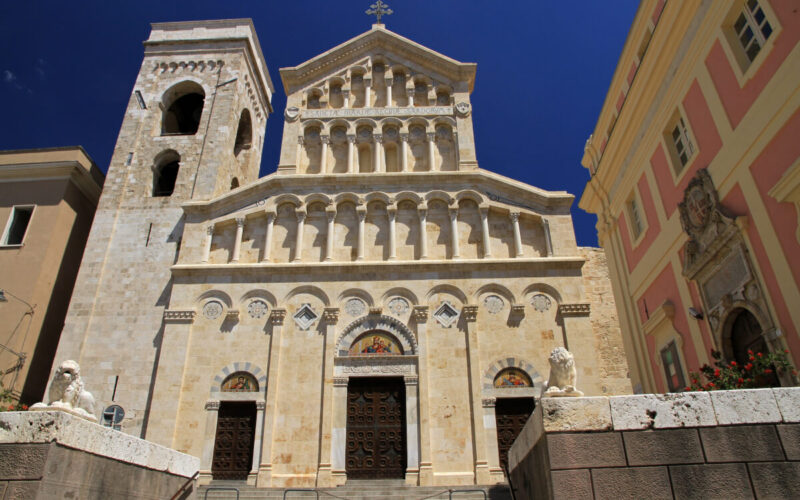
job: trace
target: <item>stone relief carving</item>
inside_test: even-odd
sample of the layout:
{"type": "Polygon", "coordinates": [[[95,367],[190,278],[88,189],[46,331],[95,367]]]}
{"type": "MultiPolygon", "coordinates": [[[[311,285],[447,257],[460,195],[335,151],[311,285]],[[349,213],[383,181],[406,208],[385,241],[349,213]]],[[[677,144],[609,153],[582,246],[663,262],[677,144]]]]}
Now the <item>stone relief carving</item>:
{"type": "Polygon", "coordinates": [[[573,355],[569,351],[562,347],[557,347],[551,351],[548,361],[550,365],[550,377],[545,385],[546,389],[541,397],[577,397],[585,395],[582,392],[576,389],[577,372],[575,367],[573,355]]]}
{"type": "MultiPolygon", "coordinates": [[[[321,109],[315,109],[305,110],[302,115],[302,119],[325,119],[342,118],[367,117],[419,116],[454,115],[454,109],[450,106],[428,106],[426,107],[357,108],[321,109]]],[[[466,102],[462,104],[467,104],[468,108],[467,113],[469,112],[469,106],[466,102]]]]}
{"type": "Polygon", "coordinates": [[[306,303],[300,307],[300,309],[294,314],[293,318],[298,327],[302,330],[308,330],[317,319],[318,319],[319,315],[311,308],[310,304],[306,303]]]}
{"type": "Polygon", "coordinates": [[[469,115],[471,110],[471,106],[469,103],[465,102],[460,102],[455,105],[455,110],[458,115],[462,117],[465,117],[469,115]]]}
{"type": "Polygon", "coordinates": [[[211,300],[204,305],[203,310],[203,315],[208,319],[212,320],[220,317],[223,311],[223,307],[222,303],[216,300],[211,300]]]}
{"type": "Polygon", "coordinates": [[[488,295],[484,300],[484,305],[487,311],[492,314],[497,314],[503,309],[504,303],[503,299],[497,295],[488,295]]]}
{"type": "Polygon", "coordinates": [[[397,316],[401,316],[406,314],[409,309],[409,303],[404,299],[400,297],[393,297],[388,303],[388,310],[393,314],[397,316]]]}
{"type": "Polygon", "coordinates": [[[448,328],[456,322],[460,313],[450,302],[445,300],[439,307],[434,314],[434,317],[443,327],[448,328]]]}
{"type": "Polygon", "coordinates": [[[247,311],[251,318],[260,318],[267,314],[268,308],[266,302],[260,299],[254,299],[248,304],[247,311]]]}
{"type": "Polygon", "coordinates": [[[291,107],[287,107],[285,111],[285,120],[289,122],[293,122],[294,121],[299,117],[300,113],[300,112],[299,108],[293,106],[291,107]]]}
{"type": "Polygon", "coordinates": [[[535,310],[539,312],[544,312],[550,309],[551,305],[551,299],[545,295],[541,294],[535,294],[532,298],[531,302],[535,310]]]}
{"type": "Polygon", "coordinates": [[[50,384],[47,403],[41,402],[32,406],[31,410],[55,410],[64,411],[91,421],[96,422],[97,418],[94,414],[94,396],[84,389],[84,383],[80,375],[80,367],[78,363],[72,360],[68,360],[61,363],[57,369],[50,384]]]}
{"type": "Polygon", "coordinates": [[[351,298],[346,301],[344,309],[347,314],[352,317],[359,317],[365,314],[366,309],[366,305],[363,300],[356,298],[351,298]]]}
{"type": "Polygon", "coordinates": [[[164,310],[164,322],[192,322],[194,319],[196,314],[194,310],[164,310]]]}

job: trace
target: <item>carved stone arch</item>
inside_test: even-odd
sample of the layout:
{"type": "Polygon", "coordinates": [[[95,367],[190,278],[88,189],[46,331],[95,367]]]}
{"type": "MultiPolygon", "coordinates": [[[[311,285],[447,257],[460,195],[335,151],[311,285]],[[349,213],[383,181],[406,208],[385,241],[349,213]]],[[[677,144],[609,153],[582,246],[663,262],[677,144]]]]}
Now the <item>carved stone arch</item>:
{"type": "Polygon", "coordinates": [[[412,331],[403,323],[399,320],[393,317],[385,315],[370,315],[356,320],[349,324],[342,332],[336,342],[336,351],[339,356],[348,356],[350,348],[354,341],[358,339],[363,333],[373,330],[378,330],[386,332],[394,336],[403,348],[404,355],[414,355],[418,354],[418,346],[416,337],[412,331]]]}
{"type": "Polygon", "coordinates": [[[326,127],[326,123],[320,120],[313,119],[303,122],[303,129],[304,136],[309,129],[315,128],[319,128],[320,133],[325,133],[326,127]]]}
{"type": "Polygon", "coordinates": [[[479,193],[473,190],[463,190],[456,193],[455,198],[458,202],[460,202],[465,199],[469,199],[474,201],[479,207],[487,203],[487,201],[485,197],[479,193]]]}
{"type": "Polygon", "coordinates": [[[406,128],[410,130],[414,126],[418,126],[423,128],[426,132],[430,132],[430,125],[429,121],[423,118],[419,117],[411,117],[406,120],[405,124],[406,128]]]}
{"type": "Polygon", "coordinates": [[[349,192],[344,192],[346,193],[341,193],[335,196],[334,201],[337,206],[342,203],[348,202],[357,205],[363,204],[363,199],[355,193],[349,192]]]}
{"type": "Polygon", "coordinates": [[[302,200],[297,196],[293,194],[287,193],[279,195],[275,198],[274,203],[275,207],[277,208],[284,204],[288,203],[293,205],[296,208],[302,207],[304,205],[302,200]]]}
{"type": "Polygon", "coordinates": [[[222,384],[227,377],[232,374],[238,372],[245,372],[250,374],[257,380],[259,387],[259,392],[265,392],[267,383],[267,372],[255,363],[244,361],[239,361],[227,365],[220,370],[214,377],[211,384],[210,393],[218,393],[222,392],[222,384]]]}
{"type": "Polygon", "coordinates": [[[209,93],[203,84],[203,81],[198,78],[189,76],[176,83],[170,83],[161,93],[161,97],[159,101],[162,111],[168,109],[169,107],[175,100],[188,93],[197,92],[203,95],[204,97],[209,94],[209,93]]]}
{"type": "Polygon", "coordinates": [[[385,193],[381,192],[371,192],[364,197],[367,204],[376,201],[384,203],[386,205],[392,205],[394,201],[390,196],[385,193]]]}
{"type": "Polygon", "coordinates": [[[349,75],[358,74],[366,75],[367,71],[367,69],[366,65],[358,64],[353,64],[348,70],[349,75]]]}
{"type": "Polygon", "coordinates": [[[403,287],[393,287],[384,293],[381,298],[382,303],[386,304],[389,300],[395,297],[399,296],[404,298],[409,301],[411,306],[415,306],[419,305],[419,300],[416,294],[407,288],[403,287]]]}
{"type": "Polygon", "coordinates": [[[366,127],[370,128],[373,133],[375,133],[380,130],[378,123],[374,120],[369,118],[359,118],[354,122],[353,127],[356,131],[362,127],[366,127]]]}
{"type": "Polygon", "coordinates": [[[404,128],[404,123],[401,119],[394,117],[388,117],[381,119],[378,123],[381,131],[383,131],[387,128],[392,127],[397,128],[399,132],[404,128]]]}
{"type": "Polygon", "coordinates": [[[428,203],[433,200],[439,200],[443,201],[446,205],[450,206],[452,204],[453,198],[450,194],[440,190],[434,190],[425,194],[425,199],[428,203]]]}
{"type": "Polygon", "coordinates": [[[272,293],[265,289],[252,289],[243,294],[239,299],[237,303],[244,304],[250,299],[258,298],[262,299],[266,301],[270,308],[274,308],[277,307],[277,301],[275,297],[272,293]]]}
{"type": "Polygon", "coordinates": [[[556,301],[556,306],[563,303],[563,299],[560,293],[552,286],[548,284],[542,283],[535,283],[526,287],[523,292],[522,297],[526,297],[529,295],[535,294],[536,292],[540,292],[550,296],[556,301]]]}
{"type": "Polygon", "coordinates": [[[449,284],[440,284],[436,285],[429,290],[426,295],[426,301],[430,302],[433,296],[438,293],[444,293],[449,294],[456,298],[464,305],[468,305],[468,300],[466,296],[461,289],[449,284]]]}
{"type": "Polygon", "coordinates": [[[343,127],[347,133],[350,133],[353,128],[350,121],[339,118],[332,120],[326,124],[326,133],[330,133],[333,129],[339,127],[343,127]]]}
{"type": "Polygon", "coordinates": [[[408,191],[404,191],[399,193],[394,196],[395,202],[399,204],[402,201],[408,200],[412,202],[417,205],[424,203],[424,199],[416,193],[408,191]]]}
{"type": "Polygon", "coordinates": [[[306,293],[314,296],[322,302],[324,307],[330,307],[330,301],[327,293],[317,286],[311,285],[304,285],[293,289],[283,299],[282,303],[286,303],[298,294],[306,293]]]}
{"type": "Polygon", "coordinates": [[[473,303],[483,306],[480,302],[481,297],[488,294],[496,294],[502,297],[512,305],[517,303],[516,298],[512,291],[502,285],[494,283],[490,283],[480,287],[473,295],[473,303]]]}
{"type": "Polygon", "coordinates": [[[210,299],[216,299],[222,302],[229,309],[233,307],[233,301],[231,297],[226,293],[220,290],[214,289],[205,292],[198,296],[195,301],[198,305],[204,303],[210,299]]]}
{"type": "Polygon", "coordinates": [[[538,398],[546,381],[540,373],[535,368],[533,364],[521,358],[509,355],[508,357],[498,359],[485,370],[482,380],[482,393],[484,397],[493,397],[515,394],[519,396],[534,397],[538,398]],[[526,373],[534,386],[530,388],[512,388],[508,389],[500,388],[495,388],[494,383],[496,376],[502,371],[509,368],[516,368],[526,373]]]}
{"type": "Polygon", "coordinates": [[[312,193],[308,195],[303,199],[303,204],[307,206],[316,203],[321,203],[326,206],[330,205],[333,201],[328,195],[321,193],[312,193]]]}
{"type": "Polygon", "coordinates": [[[423,73],[415,73],[411,78],[415,85],[418,83],[423,83],[426,85],[431,85],[434,83],[433,82],[432,78],[427,75],[423,73]]]}
{"type": "Polygon", "coordinates": [[[340,307],[344,307],[345,301],[349,299],[354,297],[358,298],[362,300],[366,303],[367,307],[374,307],[374,302],[372,297],[369,293],[362,289],[350,288],[338,294],[337,301],[340,305],[340,307]]]}
{"type": "Polygon", "coordinates": [[[335,85],[339,85],[343,86],[347,84],[344,77],[337,75],[333,75],[327,79],[327,85],[330,86],[335,85]]]}
{"type": "Polygon", "coordinates": [[[715,339],[720,347],[726,360],[733,360],[732,332],[733,324],[743,309],[753,315],[761,328],[761,335],[764,339],[765,343],[769,347],[770,343],[767,339],[764,334],[771,331],[774,327],[770,319],[769,315],[765,314],[758,305],[748,300],[738,300],[730,303],[714,334],[715,339]]]}
{"type": "Polygon", "coordinates": [[[431,124],[435,127],[435,126],[442,125],[451,127],[454,132],[457,128],[456,120],[451,117],[441,116],[433,119],[431,124]]]}

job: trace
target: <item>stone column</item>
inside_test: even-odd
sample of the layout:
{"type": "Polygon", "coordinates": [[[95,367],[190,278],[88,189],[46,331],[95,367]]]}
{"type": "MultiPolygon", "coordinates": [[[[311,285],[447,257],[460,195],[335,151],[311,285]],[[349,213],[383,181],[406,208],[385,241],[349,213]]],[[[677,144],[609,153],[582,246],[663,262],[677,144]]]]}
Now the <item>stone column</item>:
{"type": "Polygon", "coordinates": [[[486,433],[484,432],[483,411],[481,404],[481,369],[483,365],[481,359],[476,320],[477,318],[478,306],[472,305],[465,305],[462,309],[462,315],[465,320],[466,328],[466,337],[468,360],[468,369],[467,378],[470,390],[470,400],[473,420],[472,425],[475,462],[475,476],[476,484],[489,484],[489,467],[486,457],[486,433]]]}
{"type": "Polygon", "coordinates": [[[419,426],[418,411],[419,391],[418,376],[404,376],[406,396],[406,431],[407,457],[406,484],[413,485],[419,485],[419,480],[420,452],[418,446],[419,426]]]}
{"type": "Polygon", "coordinates": [[[427,206],[423,206],[418,208],[419,219],[420,227],[420,260],[427,258],[427,230],[426,226],[427,206]]]}
{"type": "Polygon", "coordinates": [[[410,88],[407,84],[406,89],[406,93],[408,97],[408,106],[412,108],[415,104],[414,100],[415,98],[415,88],[412,81],[410,88]]]}
{"type": "Polygon", "coordinates": [[[360,204],[357,208],[358,223],[357,246],[357,260],[360,261],[364,260],[365,256],[365,229],[366,207],[360,204]]]}
{"type": "Polygon", "coordinates": [[[205,403],[206,419],[203,446],[200,463],[200,470],[201,474],[211,474],[211,470],[213,459],[213,452],[215,444],[216,429],[218,421],[218,416],[220,405],[220,401],[216,400],[209,400],[205,403]]]}
{"type": "Polygon", "coordinates": [[[302,153],[304,146],[304,136],[300,135],[297,140],[296,161],[296,173],[299,173],[299,169],[301,164],[302,153]]]}
{"type": "Polygon", "coordinates": [[[481,400],[484,433],[486,437],[486,455],[489,467],[490,483],[501,482],[504,480],[504,472],[500,466],[499,457],[499,449],[497,439],[496,416],[495,408],[496,404],[496,398],[485,398],[481,400]]]}
{"type": "Polygon", "coordinates": [[[334,486],[332,479],[332,438],[330,432],[333,428],[333,417],[331,409],[334,405],[333,398],[334,387],[329,381],[333,378],[334,366],[332,360],[335,355],[336,327],[339,317],[339,308],[325,307],[322,316],[325,326],[325,347],[322,353],[320,365],[325,368],[321,375],[323,382],[321,409],[322,423],[321,421],[322,437],[320,444],[320,461],[318,469],[317,485],[322,487],[329,486],[334,486]]]}
{"type": "Polygon", "coordinates": [[[401,145],[401,172],[408,172],[408,151],[409,133],[400,133],[401,145]]]}
{"type": "Polygon", "coordinates": [[[347,173],[355,173],[354,157],[354,153],[356,138],[356,136],[348,134],[347,137],[347,173]]]}
{"type": "Polygon", "coordinates": [[[436,139],[436,133],[427,133],[428,151],[428,155],[429,171],[436,171],[439,169],[435,164],[435,153],[434,146],[436,139]]]}
{"type": "Polygon", "coordinates": [[[509,216],[512,223],[514,239],[515,257],[523,257],[523,251],[519,226],[519,220],[520,212],[510,212],[509,216]]]}
{"type": "Polygon", "coordinates": [[[458,223],[457,219],[458,213],[458,207],[449,207],[449,213],[451,224],[451,242],[452,258],[456,259],[460,258],[459,240],[458,223]]]}
{"type": "Polygon", "coordinates": [[[427,326],[429,306],[414,306],[412,316],[415,320],[419,351],[418,355],[419,395],[418,403],[419,407],[419,438],[420,444],[419,457],[419,485],[433,486],[433,475],[431,451],[431,438],[428,372],[427,326]]]}
{"type": "Polygon", "coordinates": [[[251,474],[258,474],[261,458],[264,415],[266,405],[265,401],[256,401],[257,417],[255,429],[252,464],[251,469],[251,474]],[[257,431],[261,429],[261,434],[257,431]]]}
{"type": "Polygon", "coordinates": [[[334,224],[336,213],[335,207],[330,207],[326,209],[327,223],[326,246],[325,260],[329,261],[333,260],[333,247],[335,224],[334,224]]]}
{"type": "Polygon", "coordinates": [[[235,218],[236,226],[236,234],[234,244],[233,253],[232,257],[231,262],[235,263],[239,263],[240,257],[241,245],[245,220],[244,218],[235,218]]]}
{"type": "Polygon", "coordinates": [[[396,251],[396,214],[397,210],[396,206],[392,205],[387,207],[387,212],[389,220],[389,235],[390,251],[389,260],[397,260],[396,251]]]}
{"type": "Polygon", "coordinates": [[[203,254],[202,262],[207,263],[210,258],[210,253],[212,244],[214,229],[214,224],[210,224],[206,229],[206,239],[203,254]]]}
{"type": "Polygon", "coordinates": [[[281,339],[286,310],[281,308],[271,310],[269,321],[271,325],[271,335],[269,335],[269,359],[266,398],[266,404],[263,434],[262,450],[257,483],[261,487],[267,487],[271,486],[272,465],[273,461],[271,451],[274,435],[276,431],[276,415],[278,404],[277,382],[280,369],[280,355],[281,339]]]}
{"type": "Polygon", "coordinates": [[[342,90],[343,102],[343,107],[345,108],[349,108],[350,106],[350,98],[349,100],[350,92],[350,88],[344,88],[343,86],[342,90]]]}
{"type": "Polygon", "coordinates": [[[327,173],[327,160],[328,152],[330,141],[330,135],[320,135],[321,143],[321,148],[320,169],[320,173],[323,174],[327,173]]]}
{"type": "Polygon", "coordinates": [[[554,256],[553,250],[549,222],[548,220],[543,218],[542,223],[544,232],[546,248],[546,256],[554,256]]]}
{"type": "Polygon", "coordinates": [[[491,249],[491,241],[489,233],[488,215],[489,209],[488,207],[480,207],[479,209],[481,217],[482,238],[483,250],[483,258],[489,258],[492,256],[491,249]]]}
{"type": "Polygon", "coordinates": [[[271,248],[273,236],[274,222],[276,218],[276,211],[267,210],[265,213],[267,220],[265,235],[263,256],[262,261],[265,262],[270,262],[271,256],[271,248]]]}
{"type": "Polygon", "coordinates": [[[373,172],[382,172],[382,148],[383,138],[382,134],[373,134],[373,172]]]}
{"type": "Polygon", "coordinates": [[[386,107],[391,107],[392,105],[392,83],[393,83],[392,79],[389,79],[387,84],[386,87],[386,94],[387,98],[386,103],[386,107]]]}
{"type": "Polygon", "coordinates": [[[295,262],[302,262],[303,245],[304,221],[307,215],[305,211],[301,210],[296,210],[297,223],[297,227],[295,247],[295,254],[293,260],[295,262]]]}
{"type": "Polygon", "coordinates": [[[337,485],[344,484],[346,480],[346,435],[347,413],[347,393],[348,377],[343,377],[333,376],[332,406],[331,411],[333,417],[331,439],[331,456],[332,483],[337,485]]]}
{"type": "Polygon", "coordinates": [[[371,85],[371,79],[369,78],[364,78],[363,80],[365,88],[365,100],[364,107],[366,108],[371,107],[371,96],[372,92],[371,85]]]}

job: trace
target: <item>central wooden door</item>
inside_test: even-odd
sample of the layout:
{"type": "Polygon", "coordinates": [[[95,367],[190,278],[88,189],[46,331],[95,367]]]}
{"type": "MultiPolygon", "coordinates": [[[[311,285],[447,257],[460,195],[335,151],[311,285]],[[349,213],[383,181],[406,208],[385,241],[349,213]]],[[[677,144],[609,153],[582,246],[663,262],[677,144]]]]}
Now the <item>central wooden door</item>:
{"type": "Polygon", "coordinates": [[[496,424],[500,464],[505,473],[508,465],[508,451],[522,430],[534,409],[534,398],[498,398],[496,401],[495,413],[496,411],[496,424]]]}
{"type": "Polygon", "coordinates": [[[219,411],[212,467],[212,475],[214,479],[246,480],[252,464],[256,416],[256,407],[254,402],[222,402],[219,411]]]}
{"type": "Polygon", "coordinates": [[[404,478],[406,466],[405,405],[405,386],[402,378],[351,378],[348,385],[347,410],[346,472],[349,479],[389,478],[404,478]]]}

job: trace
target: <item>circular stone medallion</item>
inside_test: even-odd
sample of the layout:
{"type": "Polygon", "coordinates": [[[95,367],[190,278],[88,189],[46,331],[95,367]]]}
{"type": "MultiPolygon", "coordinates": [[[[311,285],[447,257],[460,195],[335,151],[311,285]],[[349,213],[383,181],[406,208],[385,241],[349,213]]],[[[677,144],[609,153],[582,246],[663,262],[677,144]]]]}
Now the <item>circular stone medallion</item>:
{"type": "Polygon", "coordinates": [[[259,299],[255,299],[248,304],[247,310],[250,317],[255,318],[259,318],[263,317],[266,313],[268,309],[267,305],[264,301],[259,299]]]}
{"type": "Polygon", "coordinates": [[[350,298],[345,304],[344,308],[346,313],[351,316],[356,317],[363,315],[366,309],[366,305],[362,300],[355,298],[350,298]]]}
{"type": "Polygon", "coordinates": [[[208,319],[216,319],[222,314],[223,308],[222,304],[219,301],[213,300],[206,303],[203,308],[203,312],[204,316],[208,319]]]}
{"type": "Polygon", "coordinates": [[[541,312],[548,310],[551,306],[551,301],[546,295],[540,294],[535,294],[532,299],[532,304],[535,310],[541,312]]]}
{"type": "Polygon", "coordinates": [[[504,301],[500,296],[496,295],[488,295],[484,300],[484,304],[488,312],[495,314],[501,311],[504,305],[504,301]]]}
{"type": "Polygon", "coordinates": [[[397,316],[404,315],[408,311],[409,307],[408,302],[404,299],[400,297],[395,297],[390,300],[388,304],[388,308],[390,312],[397,316]]]}

